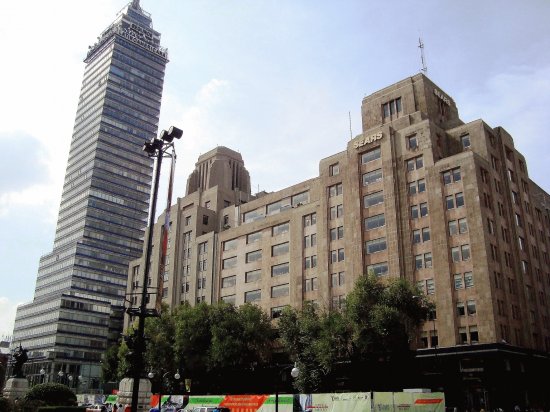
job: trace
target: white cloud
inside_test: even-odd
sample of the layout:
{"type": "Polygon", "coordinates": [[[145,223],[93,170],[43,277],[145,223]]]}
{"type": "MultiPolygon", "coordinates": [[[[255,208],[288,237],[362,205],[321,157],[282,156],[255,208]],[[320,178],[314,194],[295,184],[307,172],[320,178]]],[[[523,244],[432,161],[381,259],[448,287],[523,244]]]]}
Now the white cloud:
{"type": "Polygon", "coordinates": [[[550,160],[550,151],[540,149],[548,138],[542,133],[550,129],[550,118],[547,111],[550,106],[550,66],[534,68],[524,66],[508,67],[507,70],[487,78],[479,89],[468,89],[457,95],[457,103],[463,120],[470,121],[481,117],[492,127],[501,126],[512,135],[516,149],[520,151],[526,158],[531,179],[549,192],[550,182],[546,172],[546,166],[550,160]]]}
{"type": "Polygon", "coordinates": [[[0,296],[0,338],[12,335],[13,331],[14,324],[17,305],[21,304],[12,302],[9,298],[0,296]]]}

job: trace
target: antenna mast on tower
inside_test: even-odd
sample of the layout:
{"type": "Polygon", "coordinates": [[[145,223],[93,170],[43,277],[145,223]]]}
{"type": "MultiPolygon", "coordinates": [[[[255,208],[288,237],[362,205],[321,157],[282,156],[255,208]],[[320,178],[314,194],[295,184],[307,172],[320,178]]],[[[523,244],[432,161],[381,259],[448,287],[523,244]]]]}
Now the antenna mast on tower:
{"type": "Polygon", "coordinates": [[[422,66],[421,71],[426,75],[428,70],[425,57],[424,52],[424,44],[421,37],[419,37],[419,46],[421,54],[421,60],[422,66]]]}

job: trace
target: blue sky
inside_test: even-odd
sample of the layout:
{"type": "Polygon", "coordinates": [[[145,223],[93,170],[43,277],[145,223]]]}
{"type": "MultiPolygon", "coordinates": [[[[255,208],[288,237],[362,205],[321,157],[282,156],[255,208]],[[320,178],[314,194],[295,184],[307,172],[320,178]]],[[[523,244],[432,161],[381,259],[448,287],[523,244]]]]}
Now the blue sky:
{"type": "MultiPolygon", "coordinates": [[[[360,108],[362,97],[420,71],[419,35],[424,41],[429,77],[454,99],[464,122],[483,118],[491,127],[502,126],[512,134],[517,148],[526,155],[531,178],[549,192],[550,182],[545,165],[549,164],[550,96],[550,2],[543,0],[518,1],[508,0],[408,0],[388,2],[361,0],[141,0],[142,7],[152,14],[155,29],[162,33],[162,44],[169,49],[170,61],[167,69],[160,124],[160,129],[175,125],[184,130],[184,137],[177,143],[178,161],[174,194],[183,196],[186,180],[199,155],[220,144],[240,151],[251,175],[253,190],[276,190],[318,175],[318,160],[343,150],[349,137],[349,112],[354,136],[360,133],[360,108]]],[[[15,1],[1,0],[0,4],[2,49],[0,69],[0,142],[4,149],[0,153],[0,336],[11,334],[16,304],[32,300],[39,256],[51,250],[62,185],[87,48],[127,2],[123,0],[37,0],[15,1]]]]}

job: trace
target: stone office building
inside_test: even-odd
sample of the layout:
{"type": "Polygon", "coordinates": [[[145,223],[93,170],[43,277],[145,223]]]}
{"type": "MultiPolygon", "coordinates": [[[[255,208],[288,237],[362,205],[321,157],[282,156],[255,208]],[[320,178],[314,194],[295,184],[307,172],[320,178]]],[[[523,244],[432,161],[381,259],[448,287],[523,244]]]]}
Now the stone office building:
{"type": "MultiPolygon", "coordinates": [[[[530,380],[537,368],[547,364],[550,347],[549,297],[550,293],[550,196],[528,178],[526,160],[514,147],[513,138],[501,127],[492,128],[481,120],[463,123],[452,98],[421,73],[365,97],[362,103],[362,134],[349,141],[345,150],[320,161],[319,176],[273,193],[250,194],[250,182],[239,153],[220,147],[200,157],[187,185],[187,194],[172,206],[169,261],[165,273],[158,274],[158,255],[152,259],[152,284],[160,275],[164,276],[162,299],[172,307],[186,301],[190,303],[225,301],[238,305],[248,302],[256,303],[275,319],[285,305],[300,307],[304,301],[314,301],[325,310],[340,308],[357,278],[369,270],[382,278],[403,277],[415,283],[435,302],[436,310],[413,344],[421,370],[425,372],[419,385],[448,389],[448,405],[470,408],[493,408],[516,404],[533,406],[545,401],[536,382],[530,380]]],[[[139,290],[141,260],[131,262],[128,294],[139,290]]],[[[154,241],[158,244],[160,230],[159,226],[154,241]]]]}

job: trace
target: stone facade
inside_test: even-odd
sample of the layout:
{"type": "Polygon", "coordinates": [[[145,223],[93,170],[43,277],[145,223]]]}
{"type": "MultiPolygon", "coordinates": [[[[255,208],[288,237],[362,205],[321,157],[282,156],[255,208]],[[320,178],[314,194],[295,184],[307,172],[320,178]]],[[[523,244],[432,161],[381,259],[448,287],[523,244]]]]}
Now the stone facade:
{"type": "MultiPolygon", "coordinates": [[[[319,176],[273,193],[250,194],[250,182],[240,154],[221,147],[201,156],[187,183],[187,193],[172,206],[169,259],[162,283],[162,298],[171,308],[182,303],[226,301],[237,305],[253,301],[276,319],[284,305],[299,307],[308,299],[326,310],[340,307],[358,277],[370,270],[384,278],[402,276],[417,284],[436,303],[435,317],[425,324],[413,347],[419,349],[464,347],[473,344],[505,343],[521,348],[550,352],[550,331],[548,301],[550,294],[550,232],[549,195],[529,179],[525,158],[515,149],[512,138],[502,127],[492,128],[481,120],[465,123],[460,120],[454,100],[421,73],[365,97],[362,104],[363,133],[350,140],[345,150],[320,161],[319,176]]],[[[140,259],[130,264],[128,293],[133,293],[133,306],[138,306],[143,263],[140,259]]],[[[153,253],[151,287],[157,285],[159,253],[153,253]]],[[[159,244],[163,215],[155,228],[154,245],[159,244]]]]}

